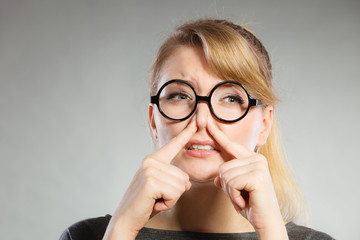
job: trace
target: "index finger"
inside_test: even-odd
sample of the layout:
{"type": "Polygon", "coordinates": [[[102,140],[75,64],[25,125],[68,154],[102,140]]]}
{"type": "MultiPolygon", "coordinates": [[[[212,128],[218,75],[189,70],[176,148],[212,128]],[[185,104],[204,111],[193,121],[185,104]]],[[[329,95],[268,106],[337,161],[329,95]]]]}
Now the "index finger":
{"type": "Polygon", "coordinates": [[[192,121],[186,128],[175,137],[168,142],[167,144],[162,147],[156,152],[152,154],[152,157],[161,161],[164,162],[170,163],[172,160],[178,153],[188,142],[197,130],[196,123],[195,121],[192,121]]]}
{"type": "Polygon", "coordinates": [[[208,129],[210,133],[214,138],[220,145],[225,150],[235,158],[241,158],[251,156],[255,154],[256,153],[252,152],[248,149],[242,145],[238,143],[236,143],[232,141],[221,131],[212,123],[211,122],[213,121],[208,121],[207,125],[207,129],[208,129]]]}

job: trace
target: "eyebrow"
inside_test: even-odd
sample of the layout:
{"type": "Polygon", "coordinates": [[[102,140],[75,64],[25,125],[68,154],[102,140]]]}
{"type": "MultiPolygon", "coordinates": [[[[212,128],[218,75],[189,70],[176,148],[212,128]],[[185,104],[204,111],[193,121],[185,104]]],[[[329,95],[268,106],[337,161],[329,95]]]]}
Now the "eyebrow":
{"type": "Polygon", "coordinates": [[[183,77],[181,78],[172,78],[167,81],[170,81],[176,79],[185,81],[186,82],[193,86],[195,89],[199,89],[198,83],[196,81],[189,79],[187,79],[183,77]]]}

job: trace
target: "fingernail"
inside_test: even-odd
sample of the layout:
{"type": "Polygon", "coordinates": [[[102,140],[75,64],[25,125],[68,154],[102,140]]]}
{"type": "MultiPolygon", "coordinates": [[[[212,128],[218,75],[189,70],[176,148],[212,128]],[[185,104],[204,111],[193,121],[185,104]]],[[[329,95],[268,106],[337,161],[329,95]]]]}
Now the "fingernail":
{"type": "Polygon", "coordinates": [[[188,183],[187,181],[186,190],[186,191],[190,190],[190,189],[192,185],[190,181],[188,183]]]}
{"type": "Polygon", "coordinates": [[[196,127],[197,127],[196,122],[195,116],[193,119],[192,117],[191,124],[192,124],[196,127]]]}
{"type": "Polygon", "coordinates": [[[217,176],[214,180],[214,185],[217,187],[221,189],[222,188],[221,185],[219,177],[217,176]]]}
{"type": "Polygon", "coordinates": [[[193,117],[192,122],[196,124],[196,117],[193,117]]]}
{"type": "Polygon", "coordinates": [[[208,116],[207,122],[207,126],[211,125],[209,124],[211,119],[210,120],[210,116],[208,116]]]}

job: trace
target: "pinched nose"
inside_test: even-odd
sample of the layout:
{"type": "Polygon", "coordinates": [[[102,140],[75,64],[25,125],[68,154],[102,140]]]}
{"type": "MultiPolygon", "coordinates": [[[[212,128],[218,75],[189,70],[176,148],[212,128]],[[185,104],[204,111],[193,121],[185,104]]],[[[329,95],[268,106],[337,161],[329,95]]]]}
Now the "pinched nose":
{"type": "Polygon", "coordinates": [[[199,130],[205,128],[206,128],[208,120],[211,114],[209,107],[207,103],[199,103],[196,110],[195,115],[196,120],[198,127],[199,130]]]}

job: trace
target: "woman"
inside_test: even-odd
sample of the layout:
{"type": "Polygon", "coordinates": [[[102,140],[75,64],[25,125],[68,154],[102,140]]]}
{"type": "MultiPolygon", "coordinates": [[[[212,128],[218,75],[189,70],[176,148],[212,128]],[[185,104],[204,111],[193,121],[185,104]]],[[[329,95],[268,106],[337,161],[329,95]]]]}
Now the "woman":
{"type": "Polygon", "coordinates": [[[150,86],[151,102],[149,106],[149,126],[160,149],[145,158],[113,216],[91,219],[77,223],[65,231],[61,239],[164,239],[317,239],[332,239],[330,236],[292,223],[302,214],[302,198],[290,176],[284,162],[277,134],[274,110],[274,106],[277,101],[272,85],[271,63],[267,52],[259,40],[246,28],[225,20],[215,20],[207,19],[188,23],[181,26],[170,36],[160,49],[150,74],[150,86]]]}

